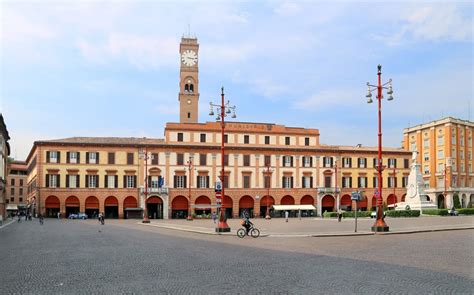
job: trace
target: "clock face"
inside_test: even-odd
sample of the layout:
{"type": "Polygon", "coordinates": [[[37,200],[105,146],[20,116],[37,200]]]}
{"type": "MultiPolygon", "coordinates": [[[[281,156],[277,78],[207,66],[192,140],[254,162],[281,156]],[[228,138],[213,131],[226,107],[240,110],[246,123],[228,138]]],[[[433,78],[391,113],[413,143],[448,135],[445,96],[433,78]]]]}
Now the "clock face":
{"type": "Polygon", "coordinates": [[[183,52],[181,56],[182,63],[187,66],[192,66],[196,64],[198,60],[197,53],[191,50],[187,50],[183,52]]]}
{"type": "Polygon", "coordinates": [[[191,104],[191,100],[189,98],[187,101],[187,104],[191,104]]]}

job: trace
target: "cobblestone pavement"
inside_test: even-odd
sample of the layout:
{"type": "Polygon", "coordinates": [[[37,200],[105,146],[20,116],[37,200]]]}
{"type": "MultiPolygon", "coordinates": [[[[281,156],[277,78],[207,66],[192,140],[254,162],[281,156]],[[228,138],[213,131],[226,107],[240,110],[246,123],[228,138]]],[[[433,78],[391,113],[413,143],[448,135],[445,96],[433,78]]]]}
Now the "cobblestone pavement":
{"type": "Polygon", "coordinates": [[[58,221],[53,219],[46,221],[43,227],[37,221],[16,223],[0,230],[0,294],[101,294],[124,293],[133,294],[152,293],[193,294],[197,293],[212,294],[224,293],[233,294],[320,294],[382,293],[427,294],[471,294],[474,287],[472,271],[473,265],[472,230],[413,235],[328,238],[321,239],[313,238],[289,239],[276,238],[260,239],[199,235],[140,226],[132,222],[120,221],[108,222],[103,227],[94,221],[58,221]],[[382,253],[417,252],[419,265],[407,265],[360,259],[359,253],[361,249],[376,256],[382,253]],[[423,268],[423,262],[428,258],[442,264],[457,256],[464,257],[464,263],[471,271],[442,271],[423,268]],[[345,256],[339,257],[334,249],[347,252],[345,256]],[[309,242],[310,247],[295,246],[309,242]],[[348,258],[352,252],[357,259],[348,258]],[[323,241],[317,250],[318,241],[323,241]]]}

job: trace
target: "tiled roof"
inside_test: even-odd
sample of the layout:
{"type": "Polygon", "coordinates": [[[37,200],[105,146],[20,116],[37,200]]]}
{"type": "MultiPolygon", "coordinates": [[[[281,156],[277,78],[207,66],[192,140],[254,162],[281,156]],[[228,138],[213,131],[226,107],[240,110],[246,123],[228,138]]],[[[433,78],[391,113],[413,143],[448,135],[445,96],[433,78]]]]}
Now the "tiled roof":
{"type": "Polygon", "coordinates": [[[139,144],[155,144],[162,143],[165,141],[162,139],[145,138],[127,137],[73,137],[69,138],[50,140],[41,140],[36,143],[52,143],[75,144],[115,144],[119,145],[124,144],[122,145],[139,144]]]}

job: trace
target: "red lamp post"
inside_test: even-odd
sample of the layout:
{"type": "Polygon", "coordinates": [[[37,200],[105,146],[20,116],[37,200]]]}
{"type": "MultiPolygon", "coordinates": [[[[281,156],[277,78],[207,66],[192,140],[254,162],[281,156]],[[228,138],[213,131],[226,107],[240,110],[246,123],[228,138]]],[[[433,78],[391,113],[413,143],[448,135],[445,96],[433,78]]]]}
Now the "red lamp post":
{"type": "MultiPolygon", "coordinates": [[[[224,98],[224,86],[221,89],[221,104],[219,105],[214,104],[210,103],[210,110],[209,115],[213,117],[214,113],[213,108],[216,108],[217,114],[216,120],[221,122],[221,174],[220,178],[222,183],[222,189],[221,193],[222,199],[226,198],[225,197],[225,160],[224,162],[225,154],[225,148],[224,143],[225,133],[224,135],[225,127],[225,122],[224,118],[228,115],[232,113],[232,118],[236,118],[235,111],[235,106],[230,106],[230,102],[225,103],[224,98]]],[[[227,218],[224,211],[223,200],[222,200],[220,207],[219,217],[219,221],[215,230],[217,232],[230,232],[230,228],[227,223],[227,218]]]]}
{"type": "Polygon", "coordinates": [[[377,213],[377,218],[374,224],[371,228],[373,232],[389,232],[389,227],[385,222],[383,217],[382,194],[382,171],[385,169],[382,165],[382,140],[381,107],[381,101],[383,97],[382,93],[382,89],[388,89],[387,93],[389,96],[387,100],[393,100],[392,80],[391,79],[386,83],[382,85],[381,78],[381,70],[382,66],[378,64],[378,85],[371,85],[368,81],[367,83],[368,91],[366,97],[368,98],[367,103],[373,103],[371,91],[377,90],[377,94],[376,98],[378,101],[378,161],[376,167],[377,172],[378,170],[378,190],[376,191],[377,199],[377,204],[378,208],[377,213]]]}
{"type": "Polygon", "coordinates": [[[190,155],[188,162],[187,160],[187,164],[188,167],[189,177],[188,193],[189,201],[188,215],[187,219],[188,221],[192,221],[193,220],[192,213],[192,207],[191,209],[192,203],[191,187],[192,181],[192,177],[193,163],[193,159],[190,155]]]}
{"type": "Polygon", "coordinates": [[[140,152],[140,156],[145,162],[145,176],[144,180],[145,184],[144,199],[144,217],[142,221],[142,223],[150,223],[150,221],[148,217],[147,206],[148,186],[148,159],[152,158],[151,157],[148,153],[147,151],[147,147],[145,145],[145,150],[143,150],[140,152]]]}
{"type": "Polygon", "coordinates": [[[273,172],[270,167],[270,165],[271,164],[267,163],[264,171],[267,177],[268,177],[267,192],[267,204],[265,220],[266,218],[267,220],[271,219],[270,212],[270,195],[269,193],[271,185],[271,173],[273,172]]]}

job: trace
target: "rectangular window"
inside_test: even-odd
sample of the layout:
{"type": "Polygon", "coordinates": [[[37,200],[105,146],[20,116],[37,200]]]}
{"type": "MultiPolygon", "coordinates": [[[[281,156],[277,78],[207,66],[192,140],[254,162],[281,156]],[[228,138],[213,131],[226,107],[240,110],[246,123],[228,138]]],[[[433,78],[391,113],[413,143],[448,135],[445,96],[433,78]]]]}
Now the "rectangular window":
{"type": "Polygon", "coordinates": [[[126,175],[125,178],[125,188],[136,188],[136,176],[134,175],[126,175]]]}
{"type": "Polygon", "coordinates": [[[11,186],[15,186],[15,179],[11,179],[11,186]]]}
{"type": "Polygon", "coordinates": [[[113,152],[109,152],[108,155],[108,164],[112,165],[115,164],[115,153],[113,152]]]}
{"type": "Polygon", "coordinates": [[[178,153],[177,156],[177,165],[184,165],[184,154],[178,153]]]}
{"type": "Polygon", "coordinates": [[[310,156],[303,156],[303,167],[312,167],[312,157],[310,156]]]}
{"type": "Polygon", "coordinates": [[[404,168],[409,168],[409,159],[404,159],[404,168]]]}
{"type": "Polygon", "coordinates": [[[227,175],[224,176],[224,180],[223,184],[224,188],[229,188],[230,184],[229,180],[229,176],[227,175]]]}
{"type": "Polygon", "coordinates": [[[208,178],[210,177],[206,176],[198,176],[197,179],[198,188],[208,188],[209,183],[208,178]]]}
{"type": "Polygon", "coordinates": [[[365,177],[358,177],[358,188],[366,188],[367,186],[367,178],[365,177]]]}
{"type": "Polygon", "coordinates": [[[264,176],[264,188],[270,188],[270,186],[271,176],[264,176]]]}
{"type": "Polygon", "coordinates": [[[207,164],[207,154],[200,154],[199,157],[199,162],[200,166],[206,166],[207,164]]]}
{"type": "Polygon", "coordinates": [[[424,139],[423,147],[426,149],[429,148],[429,139],[424,139]]]}
{"type": "Polygon", "coordinates": [[[270,136],[265,136],[265,144],[268,145],[270,144],[270,136]]]}
{"type": "Polygon", "coordinates": [[[396,159],[392,158],[389,158],[388,161],[388,168],[396,168],[396,159]]]}
{"type": "Polygon", "coordinates": [[[179,142],[183,142],[183,133],[177,133],[177,141],[179,142]]]}
{"type": "Polygon", "coordinates": [[[444,137],[443,136],[439,136],[437,139],[437,145],[444,145],[444,137]]]}
{"type": "Polygon", "coordinates": [[[150,188],[159,188],[160,186],[160,176],[149,176],[149,184],[148,184],[150,188]]]}
{"type": "Polygon", "coordinates": [[[351,177],[342,177],[342,187],[345,188],[351,188],[351,177]]]}
{"type": "Polygon", "coordinates": [[[106,176],[107,178],[107,188],[115,188],[116,186],[115,179],[115,175],[108,175],[106,176]]]}
{"type": "Polygon", "coordinates": [[[52,163],[58,163],[58,152],[56,151],[50,151],[49,154],[49,162],[52,163]]]}
{"type": "Polygon", "coordinates": [[[283,176],[282,179],[282,188],[293,188],[293,177],[289,176],[283,176]]]}
{"type": "Polygon", "coordinates": [[[366,168],[366,164],[367,160],[366,158],[358,158],[358,168],[366,168]]]}
{"type": "Polygon", "coordinates": [[[456,138],[454,134],[452,137],[452,145],[455,145],[456,143],[456,138]]]}
{"type": "Polygon", "coordinates": [[[286,167],[292,167],[292,163],[293,161],[292,156],[283,156],[283,166],[286,167]]]}
{"type": "Polygon", "coordinates": [[[224,166],[228,166],[229,164],[229,155],[224,155],[224,166]]]}
{"type": "Polygon", "coordinates": [[[331,157],[323,157],[323,163],[324,167],[328,168],[333,166],[333,158],[331,157]]]}
{"type": "Polygon", "coordinates": [[[438,167],[437,172],[439,173],[443,172],[444,168],[444,164],[442,163],[438,163],[438,167]]]}
{"type": "Polygon", "coordinates": [[[78,162],[77,160],[78,156],[77,157],[78,153],[76,152],[69,152],[69,163],[73,163],[74,164],[78,162]]]}
{"type": "Polygon", "coordinates": [[[312,177],[308,176],[303,176],[302,179],[302,188],[312,188],[312,177]]]}
{"type": "Polygon", "coordinates": [[[88,188],[98,188],[98,175],[87,175],[88,177],[88,188]]]}
{"type": "Polygon", "coordinates": [[[93,164],[97,164],[98,153],[94,152],[89,152],[88,155],[89,156],[88,159],[88,163],[93,164]]]}
{"type": "Polygon", "coordinates": [[[460,146],[464,146],[464,138],[465,137],[461,136],[460,141],[460,146]]]}
{"type": "Polygon", "coordinates": [[[14,197],[11,197],[10,200],[12,202],[14,202],[14,197]]]}
{"type": "Polygon", "coordinates": [[[224,143],[228,143],[228,135],[226,134],[224,134],[224,143]]]}
{"type": "Polygon", "coordinates": [[[134,154],[132,153],[127,153],[127,165],[133,165],[134,163],[134,154]]]}
{"type": "Polygon", "coordinates": [[[285,145],[290,145],[291,144],[290,141],[290,137],[285,137],[285,145]]]}
{"type": "Polygon", "coordinates": [[[343,158],[343,167],[346,168],[351,168],[351,158],[343,158]]]}
{"type": "Polygon", "coordinates": [[[429,161],[429,154],[430,153],[426,152],[424,154],[424,161],[429,161]]]}
{"type": "Polygon", "coordinates": [[[249,144],[249,135],[244,135],[244,144],[249,144]]]}
{"type": "Polygon", "coordinates": [[[388,186],[389,188],[393,188],[395,185],[395,177],[388,177],[388,186]]]}
{"type": "Polygon", "coordinates": [[[408,176],[404,176],[402,179],[402,185],[404,189],[407,185],[408,183],[408,176]]]}
{"type": "Polygon", "coordinates": [[[427,165],[425,165],[424,168],[424,174],[428,174],[431,172],[429,170],[429,166],[427,165]]]}
{"type": "Polygon", "coordinates": [[[250,188],[250,176],[246,175],[244,176],[243,177],[243,188],[250,188]]]}
{"type": "Polygon", "coordinates": [[[376,177],[373,177],[373,186],[374,188],[378,188],[378,176],[374,176],[376,177]]]}
{"type": "Polygon", "coordinates": [[[412,142],[411,144],[410,151],[415,151],[416,149],[416,142],[412,142]]]}
{"type": "Polygon", "coordinates": [[[437,178],[437,187],[439,188],[444,187],[444,178],[437,178]]]}
{"type": "Polygon", "coordinates": [[[55,174],[55,175],[48,174],[46,175],[47,187],[54,188],[59,187],[59,175],[55,174]]]}
{"type": "Polygon", "coordinates": [[[246,167],[250,166],[250,155],[244,155],[243,158],[243,166],[247,166],[246,167]]]}
{"type": "Polygon", "coordinates": [[[305,140],[305,146],[309,146],[310,144],[310,138],[306,137],[305,140]]]}
{"type": "Polygon", "coordinates": [[[271,164],[271,156],[269,155],[265,155],[264,160],[264,165],[266,166],[270,166],[271,164]]]}
{"type": "Polygon", "coordinates": [[[206,141],[206,134],[200,134],[200,141],[201,143],[205,143],[206,141]]]}
{"type": "Polygon", "coordinates": [[[460,152],[460,159],[463,160],[464,158],[464,152],[462,149],[460,152]]]}
{"type": "Polygon", "coordinates": [[[151,156],[152,156],[151,160],[151,164],[154,165],[158,165],[159,163],[159,158],[158,153],[152,153],[151,156]]]}
{"type": "Polygon", "coordinates": [[[326,188],[330,188],[331,187],[332,181],[331,176],[325,176],[324,179],[325,186],[326,188]]]}
{"type": "Polygon", "coordinates": [[[71,188],[76,188],[78,187],[77,183],[78,185],[78,175],[68,175],[69,180],[68,181],[68,187],[71,188]]]}
{"type": "Polygon", "coordinates": [[[19,199],[19,202],[23,202],[23,198],[21,196],[19,199]]]}
{"type": "Polygon", "coordinates": [[[23,182],[24,184],[23,179],[21,179],[19,180],[20,184],[18,185],[23,186],[23,182]]]}
{"type": "Polygon", "coordinates": [[[15,189],[13,188],[11,188],[11,195],[15,195],[15,189]]]}
{"type": "Polygon", "coordinates": [[[444,151],[443,150],[439,150],[437,154],[438,158],[444,158],[444,151]]]}

